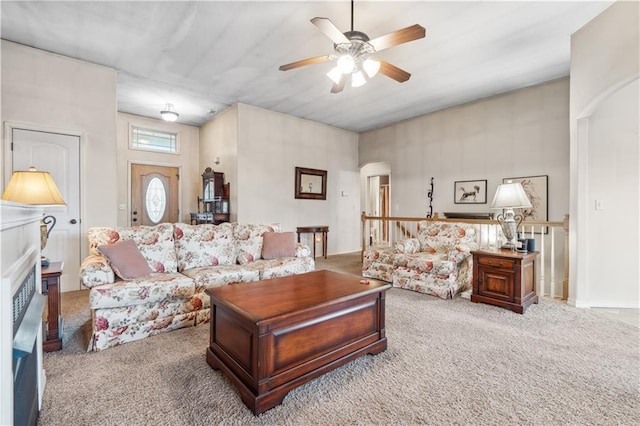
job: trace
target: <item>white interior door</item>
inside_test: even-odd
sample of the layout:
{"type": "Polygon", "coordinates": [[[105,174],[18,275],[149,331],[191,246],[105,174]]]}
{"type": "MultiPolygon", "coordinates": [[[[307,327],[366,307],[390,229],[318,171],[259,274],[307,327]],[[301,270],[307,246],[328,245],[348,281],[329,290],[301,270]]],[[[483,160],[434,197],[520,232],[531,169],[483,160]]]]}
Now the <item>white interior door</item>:
{"type": "Polygon", "coordinates": [[[64,269],[61,278],[61,291],[81,290],[78,274],[80,259],[80,140],[79,136],[12,128],[12,170],[26,170],[33,165],[37,170],[50,172],[67,205],[44,207],[45,215],[51,215],[55,217],[56,223],[50,234],[47,245],[42,253],[52,261],[64,261],[64,269]]]}

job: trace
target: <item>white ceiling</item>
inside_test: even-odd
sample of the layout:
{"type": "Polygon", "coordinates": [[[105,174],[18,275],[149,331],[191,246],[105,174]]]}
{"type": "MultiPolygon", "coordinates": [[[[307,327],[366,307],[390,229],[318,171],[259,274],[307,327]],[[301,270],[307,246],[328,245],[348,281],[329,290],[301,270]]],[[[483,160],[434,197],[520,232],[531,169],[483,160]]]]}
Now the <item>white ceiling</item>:
{"type": "Polygon", "coordinates": [[[7,40],[118,69],[118,111],[158,118],[164,103],[173,103],[180,114],[179,122],[198,127],[229,106],[240,102],[356,131],[365,131],[433,111],[569,75],[570,35],[614,2],[580,1],[509,1],[505,2],[415,1],[355,1],[355,28],[374,38],[417,23],[426,28],[427,37],[379,52],[379,57],[413,74],[409,82],[399,83],[380,74],[360,88],[347,87],[339,94],[329,93],[332,83],[324,74],[333,66],[329,63],[315,64],[284,72],[277,69],[280,65],[333,52],[333,42],[309,22],[312,17],[328,17],[342,31],[350,30],[350,4],[349,0],[305,2],[248,1],[168,2],[14,2],[2,0],[1,5],[1,37],[7,40]]]}

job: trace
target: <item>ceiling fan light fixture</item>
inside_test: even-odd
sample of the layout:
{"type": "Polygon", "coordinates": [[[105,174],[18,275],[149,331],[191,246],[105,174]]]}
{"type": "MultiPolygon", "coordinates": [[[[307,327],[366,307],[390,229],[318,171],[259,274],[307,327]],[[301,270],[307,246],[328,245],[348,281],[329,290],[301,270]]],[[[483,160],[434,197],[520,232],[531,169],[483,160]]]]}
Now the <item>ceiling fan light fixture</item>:
{"type": "Polygon", "coordinates": [[[337,67],[332,68],[326,75],[336,84],[340,84],[343,74],[341,70],[336,66],[337,67]]]}
{"type": "Polygon", "coordinates": [[[366,84],[366,80],[362,72],[361,71],[357,71],[352,74],[352,76],[351,83],[352,87],[358,87],[362,86],[366,84]]]}
{"type": "Polygon", "coordinates": [[[172,103],[167,103],[162,111],[160,111],[161,116],[164,121],[173,122],[175,122],[179,116],[174,107],[172,103]]]}
{"type": "Polygon", "coordinates": [[[344,74],[348,74],[354,72],[355,62],[354,58],[350,55],[346,54],[339,57],[337,61],[337,68],[344,74]]]}
{"type": "Polygon", "coordinates": [[[374,59],[368,58],[363,61],[362,66],[369,78],[373,78],[378,72],[380,68],[380,62],[374,59]]]}

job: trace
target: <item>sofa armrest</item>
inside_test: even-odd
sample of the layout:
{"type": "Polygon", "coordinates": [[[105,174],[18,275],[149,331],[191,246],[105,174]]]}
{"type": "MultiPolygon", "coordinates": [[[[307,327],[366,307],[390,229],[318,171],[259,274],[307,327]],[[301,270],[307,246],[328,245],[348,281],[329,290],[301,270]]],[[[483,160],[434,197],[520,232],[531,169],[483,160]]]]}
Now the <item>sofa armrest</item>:
{"type": "Polygon", "coordinates": [[[395,249],[397,253],[414,254],[420,252],[420,241],[416,238],[409,238],[404,240],[400,240],[395,243],[395,249]]]}
{"type": "Polygon", "coordinates": [[[91,255],[85,258],[80,267],[79,274],[82,284],[88,288],[104,284],[113,283],[115,280],[115,276],[113,271],[104,257],[100,255],[91,255]]]}
{"type": "Polygon", "coordinates": [[[311,256],[311,252],[309,247],[307,245],[300,243],[296,243],[296,257],[298,258],[302,258],[311,256]]]}
{"type": "Polygon", "coordinates": [[[471,251],[476,249],[478,247],[474,245],[464,244],[458,244],[452,249],[451,249],[447,255],[447,258],[452,261],[454,261],[458,264],[470,256],[471,256],[471,251]]]}

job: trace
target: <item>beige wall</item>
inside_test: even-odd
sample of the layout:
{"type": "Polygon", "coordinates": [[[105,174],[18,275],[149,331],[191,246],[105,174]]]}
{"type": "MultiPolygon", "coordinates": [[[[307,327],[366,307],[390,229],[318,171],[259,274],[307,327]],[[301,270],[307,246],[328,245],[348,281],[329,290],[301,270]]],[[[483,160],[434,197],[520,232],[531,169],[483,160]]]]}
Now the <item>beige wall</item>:
{"type": "Polygon", "coordinates": [[[582,307],[607,306],[639,308],[640,263],[638,190],[640,186],[638,154],[638,105],[637,80],[640,74],[640,8],[638,2],[618,1],[573,35],[571,41],[570,172],[571,179],[570,270],[569,303],[582,307]],[[601,203],[601,209],[596,210],[596,199],[601,203]],[[607,275],[601,274],[604,267],[607,275]]]}
{"type": "MultiPolygon", "coordinates": [[[[358,134],[330,126],[246,105],[238,104],[238,113],[238,221],[247,223],[258,222],[279,222],[285,231],[295,231],[297,226],[327,225],[331,228],[328,237],[328,253],[333,254],[358,251],[360,247],[358,144],[358,134]],[[327,200],[294,199],[295,167],[327,170],[327,200]]],[[[306,244],[313,244],[305,234],[306,244]]]]}
{"type": "Polygon", "coordinates": [[[179,201],[180,209],[179,220],[185,223],[190,223],[190,212],[197,212],[197,197],[201,195],[201,178],[199,170],[199,128],[125,113],[117,113],[117,200],[119,208],[125,205],[126,209],[118,209],[118,226],[131,226],[131,205],[130,200],[131,164],[150,164],[162,166],[176,167],[180,169],[179,189],[181,196],[179,201]],[[178,133],[180,153],[174,154],[146,151],[129,148],[131,125],[155,130],[178,133]]]}
{"type": "MultiPolygon", "coordinates": [[[[237,221],[237,202],[238,198],[237,181],[237,172],[238,122],[238,106],[234,105],[215,117],[200,128],[200,152],[199,169],[201,175],[206,167],[210,167],[217,172],[221,172],[225,174],[225,183],[230,183],[230,221],[237,221]],[[215,164],[215,160],[219,158],[220,164],[215,164]]],[[[202,184],[200,180],[199,191],[202,191],[202,184]]]]}
{"type": "Polygon", "coordinates": [[[549,191],[549,220],[561,220],[568,211],[569,185],[568,175],[569,153],[568,111],[569,99],[569,80],[565,78],[436,112],[361,134],[359,149],[360,166],[381,161],[389,162],[391,170],[391,216],[424,216],[428,206],[427,194],[431,177],[434,177],[434,212],[491,212],[490,205],[497,186],[503,178],[544,175],[548,175],[549,191]],[[487,204],[454,204],[454,182],[458,181],[487,179],[487,204]]]}
{"type": "MultiPolygon", "coordinates": [[[[284,231],[295,231],[297,226],[326,225],[330,227],[328,242],[328,253],[333,254],[360,250],[359,199],[359,174],[357,164],[357,133],[243,104],[237,104],[203,126],[200,133],[200,169],[208,166],[225,173],[226,181],[231,183],[231,220],[246,223],[279,223],[284,231]],[[295,167],[302,167],[327,170],[327,200],[300,200],[294,198],[295,167]],[[220,157],[220,165],[214,165],[215,157],[220,157]]],[[[309,235],[303,235],[302,241],[309,245],[313,244],[309,235]]],[[[317,252],[322,249],[318,243],[317,252]]]]}
{"type": "MultiPolygon", "coordinates": [[[[1,44],[2,66],[2,122],[20,123],[82,134],[81,161],[82,202],[81,207],[81,227],[83,237],[88,227],[116,225],[117,219],[117,187],[109,182],[117,182],[116,156],[116,89],[117,75],[115,70],[105,67],[80,61],[3,40],[1,44]]],[[[6,178],[4,157],[0,164],[3,169],[1,175],[6,178]]],[[[82,244],[82,257],[86,255],[86,245],[82,244]]],[[[1,155],[6,156],[4,148],[1,155]]]]}

